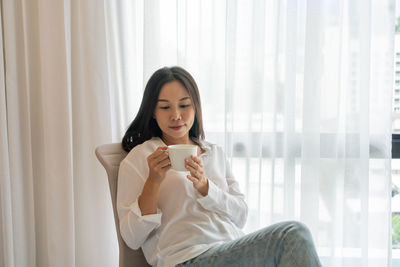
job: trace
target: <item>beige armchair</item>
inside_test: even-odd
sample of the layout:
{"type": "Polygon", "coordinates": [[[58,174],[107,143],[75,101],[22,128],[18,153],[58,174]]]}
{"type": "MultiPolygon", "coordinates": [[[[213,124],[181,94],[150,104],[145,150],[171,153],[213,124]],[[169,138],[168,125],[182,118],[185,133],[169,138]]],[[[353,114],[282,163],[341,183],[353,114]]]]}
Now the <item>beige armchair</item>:
{"type": "Polygon", "coordinates": [[[107,173],[112,202],[115,223],[119,247],[119,267],[146,267],[150,266],[146,261],[141,249],[137,250],[133,250],[127,246],[121,236],[119,226],[119,220],[116,208],[117,186],[118,173],[120,162],[124,159],[127,154],[122,148],[120,143],[114,143],[102,145],[96,148],[95,152],[98,159],[101,163],[105,169],[107,173]]]}

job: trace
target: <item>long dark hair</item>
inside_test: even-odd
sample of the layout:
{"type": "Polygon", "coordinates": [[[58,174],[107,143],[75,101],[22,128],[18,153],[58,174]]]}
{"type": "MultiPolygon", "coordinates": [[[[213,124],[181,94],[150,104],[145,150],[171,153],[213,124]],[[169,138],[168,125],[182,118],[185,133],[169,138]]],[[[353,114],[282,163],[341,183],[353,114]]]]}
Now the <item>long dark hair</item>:
{"type": "Polygon", "coordinates": [[[153,116],[154,111],[157,103],[158,97],[162,87],[167,83],[174,81],[180,82],[186,89],[189,94],[195,109],[195,117],[193,125],[189,132],[189,137],[192,139],[204,139],[204,135],[202,119],[202,115],[200,97],[197,85],[190,73],[180,67],[174,66],[176,67],[165,67],[158,70],[151,76],[145,88],[140,108],[135,118],[127,130],[122,140],[122,146],[124,150],[128,152],[137,145],[138,145],[154,137],[162,137],[162,132],[153,116]]]}

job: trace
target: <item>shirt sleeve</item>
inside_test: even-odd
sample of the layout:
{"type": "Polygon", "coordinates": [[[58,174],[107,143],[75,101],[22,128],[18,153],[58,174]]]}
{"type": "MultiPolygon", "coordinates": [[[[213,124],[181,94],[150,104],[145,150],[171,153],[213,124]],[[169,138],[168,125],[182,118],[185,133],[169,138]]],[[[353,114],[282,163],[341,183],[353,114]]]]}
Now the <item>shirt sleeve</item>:
{"type": "Polygon", "coordinates": [[[150,233],[161,225],[161,219],[162,213],[158,208],[156,214],[142,215],[138,203],[138,199],[142,191],[146,179],[140,173],[140,171],[128,161],[123,160],[121,163],[119,170],[118,179],[117,202],[117,208],[120,224],[120,228],[121,236],[129,247],[133,249],[137,249],[142,246],[142,245],[148,237],[150,233]]]}
{"type": "Polygon", "coordinates": [[[240,228],[243,228],[246,222],[247,218],[248,209],[245,200],[245,196],[240,191],[238,182],[235,179],[228,163],[224,155],[223,156],[224,164],[221,164],[225,167],[226,181],[228,186],[228,190],[226,191],[222,189],[213,182],[212,179],[208,179],[209,183],[209,188],[208,195],[204,197],[201,197],[197,200],[203,208],[208,209],[206,210],[214,211],[222,215],[227,217],[236,225],[240,228]]]}

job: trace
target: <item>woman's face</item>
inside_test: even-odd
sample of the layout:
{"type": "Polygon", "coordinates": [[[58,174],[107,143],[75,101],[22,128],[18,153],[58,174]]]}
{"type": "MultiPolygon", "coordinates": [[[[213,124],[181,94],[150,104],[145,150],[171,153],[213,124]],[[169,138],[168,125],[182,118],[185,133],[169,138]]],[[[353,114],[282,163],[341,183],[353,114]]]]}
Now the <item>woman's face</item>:
{"type": "Polygon", "coordinates": [[[191,142],[189,138],[189,131],[194,123],[195,113],[193,104],[189,94],[184,86],[176,80],[171,82],[167,83],[161,88],[156,107],[154,112],[154,116],[162,133],[163,140],[167,145],[178,144],[187,144],[191,142]]]}

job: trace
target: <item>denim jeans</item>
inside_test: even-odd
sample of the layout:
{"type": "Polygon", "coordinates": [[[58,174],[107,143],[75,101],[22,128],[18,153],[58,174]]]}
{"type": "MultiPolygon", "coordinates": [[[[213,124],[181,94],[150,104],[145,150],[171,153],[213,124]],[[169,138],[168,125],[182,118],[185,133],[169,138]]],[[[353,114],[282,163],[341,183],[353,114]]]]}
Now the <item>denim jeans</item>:
{"type": "Polygon", "coordinates": [[[230,241],[214,247],[196,257],[185,262],[177,265],[178,267],[185,266],[208,266],[223,267],[227,266],[270,267],[276,266],[283,267],[312,267],[321,265],[314,246],[311,235],[307,227],[303,224],[298,222],[293,221],[291,222],[284,222],[275,224],[255,232],[244,236],[236,240],[230,241]]]}

